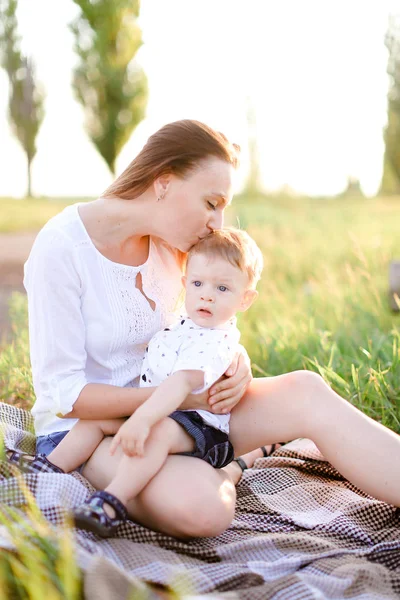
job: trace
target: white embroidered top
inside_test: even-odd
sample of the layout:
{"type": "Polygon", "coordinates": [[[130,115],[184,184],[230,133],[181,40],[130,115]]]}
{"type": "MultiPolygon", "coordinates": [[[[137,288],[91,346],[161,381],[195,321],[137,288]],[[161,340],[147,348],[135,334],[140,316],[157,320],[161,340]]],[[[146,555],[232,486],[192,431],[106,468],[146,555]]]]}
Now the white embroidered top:
{"type": "MultiPolygon", "coordinates": [[[[157,386],[169,376],[180,370],[200,370],[204,372],[204,384],[193,392],[198,394],[206,390],[223,375],[231,363],[238,348],[240,333],[236,326],[236,317],[218,328],[206,328],[196,325],[189,317],[182,317],[176,324],[155,334],[146,349],[142,370],[140,383],[141,387],[157,386]]],[[[197,410],[204,421],[216,428],[228,433],[230,414],[219,415],[203,410],[197,410]]]]}
{"type": "Polygon", "coordinates": [[[73,204],[50,220],[38,234],[25,267],[24,283],[28,296],[30,351],[34,390],[37,398],[32,410],[37,436],[70,429],[78,420],[57,418],[57,414],[68,414],[86,383],[101,383],[124,387],[138,387],[144,351],[153,334],[175,321],[179,313],[178,301],[182,290],[180,269],[176,252],[158,238],[151,238],[148,258],[144,264],[136,267],[116,263],[106,258],[96,249],[83,224],[78,211],[79,204],[73,204]],[[136,286],[136,275],[141,272],[143,293],[136,286]],[[155,302],[155,310],[151,309],[148,298],[155,302]]]}

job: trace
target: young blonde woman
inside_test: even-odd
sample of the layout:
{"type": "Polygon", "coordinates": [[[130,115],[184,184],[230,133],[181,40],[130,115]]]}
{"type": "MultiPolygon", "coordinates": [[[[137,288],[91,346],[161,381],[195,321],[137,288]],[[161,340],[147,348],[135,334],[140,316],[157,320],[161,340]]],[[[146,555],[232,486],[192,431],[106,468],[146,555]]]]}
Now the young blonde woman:
{"type": "MultiPolygon", "coordinates": [[[[237,149],[223,135],[196,121],[185,120],[166,125],[150,137],[143,149],[116,181],[96,201],[71,206],[49,221],[37,237],[25,269],[25,284],[28,294],[31,358],[36,401],[33,408],[39,453],[48,454],[79,419],[105,419],[130,416],[149,396],[153,388],[138,388],[138,381],[144,349],[153,334],[168,325],[181,293],[182,263],[186,252],[201,239],[222,226],[225,206],[232,200],[232,175],[237,163],[237,149]]],[[[227,375],[203,395],[188,396],[182,408],[211,410],[217,413],[231,412],[230,437],[236,456],[246,453],[245,463],[251,465],[262,446],[301,437],[311,438],[326,458],[344,476],[364,491],[384,501],[400,506],[400,436],[369,418],[331,390],[316,373],[300,371],[269,378],[252,379],[247,356],[244,349],[228,370],[227,375]]],[[[131,518],[150,528],[178,537],[214,536],[226,529],[233,518],[235,505],[235,484],[241,472],[237,462],[219,470],[196,458],[176,455],[168,457],[165,465],[128,507],[131,518]]],[[[110,456],[111,438],[106,438],[98,447],[82,471],[96,488],[105,488],[111,480],[121,456],[121,450],[110,456]]]]}

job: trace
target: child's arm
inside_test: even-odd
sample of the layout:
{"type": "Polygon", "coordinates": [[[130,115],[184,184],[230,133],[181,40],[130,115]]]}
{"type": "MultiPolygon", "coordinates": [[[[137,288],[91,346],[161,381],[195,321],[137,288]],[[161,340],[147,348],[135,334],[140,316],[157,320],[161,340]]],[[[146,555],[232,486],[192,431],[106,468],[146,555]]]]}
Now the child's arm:
{"type": "Polygon", "coordinates": [[[147,401],[143,403],[121,427],[113,439],[110,449],[110,453],[113,454],[120,443],[125,454],[129,456],[137,455],[142,456],[144,453],[144,444],[150,432],[151,427],[178,408],[192,391],[202,386],[204,382],[204,372],[199,370],[182,370],[174,373],[159,385],[147,401]]]}

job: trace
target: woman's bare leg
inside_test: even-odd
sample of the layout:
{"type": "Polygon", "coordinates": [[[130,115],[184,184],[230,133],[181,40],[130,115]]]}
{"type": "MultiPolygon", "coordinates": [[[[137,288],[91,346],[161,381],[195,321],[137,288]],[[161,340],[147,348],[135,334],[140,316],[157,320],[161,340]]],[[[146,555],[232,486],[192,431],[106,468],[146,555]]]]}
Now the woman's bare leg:
{"type": "Polygon", "coordinates": [[[379,499],[400,507],[400,436],[365,415],[333,391],[318,374],[307,371],[297,371],[292,373],[276,377],[254,379],[246,395],[232,412],[230,423],[230,438],[237,454],[245,453],[257,446],[278,441],[286,441],[301,437],[306,437],[312,439],[326,459],[346,478],[365,492],[379,499]]]}
{"type": "MultiPolygon", "coordinates": [[[[305,437],[312,439],[326,458],[345,477],[369,494],[400,507],[400,437],[364,415],[330,389],[317,374],[306,371],[298,371],[277,377],[254,379],[246,395],[232,412],[230,423],[230,437],[238,456],[263,445],[305,437]]],[[[228,527],[234,515],[235,488],[230,476],[221,469],[215,469],[201,460],[179,456],[170,456],[163,467],[133,502],[129,506],[130,516],[148,528],[181,538],[218,535],[228,527]]],[[[115,474],[118,456],[109,457],[110,441],[108,437],[99,446],[85,468],[84,474],[95,487],[104,489],[115,474]]]]}
{"type": "MultiPolygon", "coordinates": [[[[215,469],[204,461],[196,458],[174,455],[170,455],[164,465],[139,495],[128,503],[128,511],[132,519],[151,529],[179,538],[210,537],[218,535],[228,528],[234,516],[236,497],[236,489],[230,477],[220,469],[215,469]]],[[[118,447],[114,456],[110,456],[109,450],[112,438],[106,438],[98,447],[84,468],[83,475],[98,489],[104,489],[113,478],[122,455],[122,450],[118,447]]]]}

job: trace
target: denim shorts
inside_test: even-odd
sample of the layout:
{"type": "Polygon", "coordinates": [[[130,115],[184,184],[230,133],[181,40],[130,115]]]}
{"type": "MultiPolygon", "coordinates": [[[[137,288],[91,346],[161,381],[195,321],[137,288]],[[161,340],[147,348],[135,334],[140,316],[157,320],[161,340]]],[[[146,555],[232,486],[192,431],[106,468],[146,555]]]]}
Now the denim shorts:
{"type": "MultiPolygon", "coordinates": [[[[64,438],[69,432],[69,430],[65,430],[67,431],[56,432],[46,435],[36,437],[36,454],[43,454],[47,456],[51,453],[64,438]]],[[[81,474],[85,463],[74,469],[81,474]]]]}
{"type": "Polygon", "coordinates": [[[195,449],[191,452],[179,452],[180,455],[192,456],[206,461],[215,468],[222,468],[234,460],[234,449],[226,433],[206,423],[198,413],[194,411],[175,411],[168,416],[181,425],[188,434],[194,439],[195,445],[195,449]]]}
{"type": "Polygon", "coordinates": [[[46,456],[51,453],[62,440],[69,432],[68,430],[64,431],[56,432],[46,435],[36,437],[36,454],[43,454],[46,456]]]}

